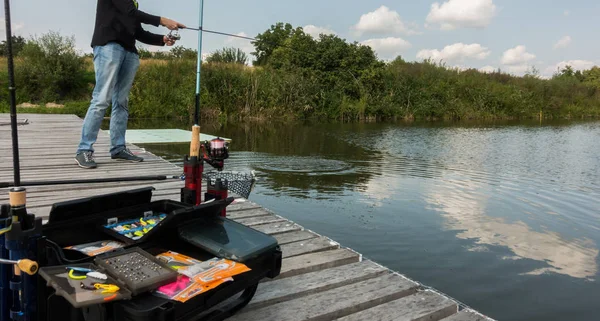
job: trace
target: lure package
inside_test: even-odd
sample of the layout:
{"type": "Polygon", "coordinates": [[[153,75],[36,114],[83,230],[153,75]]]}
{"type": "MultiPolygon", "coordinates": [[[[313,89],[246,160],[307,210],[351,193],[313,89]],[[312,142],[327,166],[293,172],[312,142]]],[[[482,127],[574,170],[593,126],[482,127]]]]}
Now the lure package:
{"type": "Polygon", "coordinates": [[[160,287],[154,294],[158,296],[184,303],[195,296],[213,289],[226,282],[233,281],[234,276],[251,270],[243,264],[225,259],[214,258],[207,261],[200,261],[190,257],[174,252],[170,251],[157,255],[158,258],[174,269],[180,274],[176,282],[160,287]]]}
{"type": "Polygon", "coordinates": [[[86,255],[91,257],[96,256],[100,254],[112,251],[116,249],[121,248],[126,245],[122,243],[117,241],[108,241],[100,241],[89,243],[71,246],[65,247],[65,249],[78,251],[86,255]]]}

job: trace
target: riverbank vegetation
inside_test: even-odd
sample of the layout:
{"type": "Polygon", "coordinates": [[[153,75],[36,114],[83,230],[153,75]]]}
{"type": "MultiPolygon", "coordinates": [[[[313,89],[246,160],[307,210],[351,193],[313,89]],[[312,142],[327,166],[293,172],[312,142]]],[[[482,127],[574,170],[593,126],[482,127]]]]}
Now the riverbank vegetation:
{"type": "MultiPolygon", "coordinates": [[[[345,121],[384,119],[434,120],[439,119],[512,119],[549,118],[600,118],[600,67],[584,71],[575,71],[568,66],[549,79],[542,79],[535,70],[520,78],[500,71],[484,73],[474,69],[458,70],[431,61],[409,62],[400,57],[388,62],[380,60],[370,47],[350,42],[333,35],[322,35],[317,39],[290,25],[279,23],[258,36],[254,43],[253,64],[248,66],[250,58],[237,48],[225,48],[214,53],[203,63],[201,92],[203,117],[227,119],[256,118],[280,118],[297,119],[312,118],[345,121]]],[[[74,113],[83,116],[88,106],[94,84],[92,56],[77,54],[73,38],[51,32],[38,38],[20,39],[16,58],[17,104],[35,104],[27,112],[74,113]],[[62,104],[63,108],[43,108],[48,102],[62,104]]],[[[142,62],[131,93],[130,104],[130,117],[189,117],[193,116],[196,69],[196,50],[176,46],[168,52],[140,51],[142,62]]],[[[0,112],[8,112],[6,59],[0,59],[0,112]]],[[[5,45],[0,45],[0,54],[4,53],[5,45]]]]}

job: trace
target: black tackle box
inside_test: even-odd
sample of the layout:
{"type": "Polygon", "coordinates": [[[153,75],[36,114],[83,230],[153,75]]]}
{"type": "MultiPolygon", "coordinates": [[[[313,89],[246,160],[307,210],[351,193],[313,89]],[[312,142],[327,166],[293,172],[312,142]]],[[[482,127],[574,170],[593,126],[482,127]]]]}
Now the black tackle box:
{"type": "Polygon", "coordinates": [[[148,187],[53,204],[47,224],[43,228],[45,247],[40,258],[40,295],[47,299],[39,308],[40,320],[55,321],[131,321],[222,320],[236,312],[250,302],[260,281],[265,278],[274,278],[280,274],[282,256],[280,248],[275,238],[221,216],[221,211],[233,202],[233,198],[214,200],[195,206],[170,200],[151,201],[154,188],[148,187]],[[183,303],[157,296],[150,292],[135,293],[125,283],[116,281],[123,286],[118,293],[106,302],[95,299],[82,303],[77,301],[81,292],[76,281],[65,282],[66,276],[65,267],[99,267],[101,271],[106,271],[108,258],[131,252],[139,252],[152,257],[168,251],[177,252],[200,261],[220,258],[242,263],[250,270],[233,277],[233,281],[226,282],[183,303]],[[155,225],[151,229],[134,238],[124,236],[109,227],[118,222],[132,222],[140,218],[155,225]],[[95,243],[104,245],[118,242],[119,246],[113,246],[109,252],[100,245],[92,249],[102,253],[91,251],[84,253],[74,245],[95,243]]]}

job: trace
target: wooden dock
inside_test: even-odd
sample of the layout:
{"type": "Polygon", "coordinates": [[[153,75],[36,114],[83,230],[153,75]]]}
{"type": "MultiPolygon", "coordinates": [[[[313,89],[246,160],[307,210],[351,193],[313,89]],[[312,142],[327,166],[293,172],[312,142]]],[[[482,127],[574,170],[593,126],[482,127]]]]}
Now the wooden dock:
{"type": "MultiPolygon", "coordinates": [[[[228,208],[228,217],[260,231],[274,236],[280,243],[284,256],[281,274],[276,280],[267,280],[260,285],[257,294],[248,306],[230,319],[240,321],[347,320],[428,320],[461,321],[492,320],[470,309],[462,309],[456,301],[365,258],[362,255],[331,240],[306,229],[248,200],[237,198],[228,208]]],[[[28,124],[19,126],[19,143],[22,181],[60,180],[148,175],[181,175],[182,169],[134,145],[129,146],[132,151],[145,158],[143,163],[134,164],[112,161],[108,152],[110,138],[104,130],[100,132],[95,154],[98,168],[93,170],[80,169],[75,163],[74,155],[80,136],[82,120],[74,115],[49,115],[19,114],[19,120],[27,120],[28,124]]],[[[48,215],[51,205],[56,202],[152,185],[155,189],[153,196],[154,200],[165,199],[179,200],[179,193],[183,183],[180,179],[154,182],[138,182],[27,187],[27,202],[29,211],[43,217],[48,215]]],[[[0,182],[13,182],[12,147],[8,114],[0,114],[0,182]]],[[[8,189],[0,189],[0,204],[8,203],[8,189]]]]}

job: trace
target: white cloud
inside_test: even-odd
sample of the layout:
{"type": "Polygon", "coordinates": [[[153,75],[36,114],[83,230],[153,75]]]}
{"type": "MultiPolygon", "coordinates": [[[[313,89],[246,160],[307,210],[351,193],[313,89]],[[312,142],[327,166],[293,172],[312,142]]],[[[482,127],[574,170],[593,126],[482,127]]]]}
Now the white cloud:
{"type": "Polygon", "coordinates": [[[362,44],[369,46],[378,53],[381,57],[390,58],[394,58],[398,56],[401,52],[412,47],[410,43],[404,39],[392,37],[387,38],[371,39],[363,41],[362,44]]]}
{"type": "Polygon", "coordinates": [[[569,16],[570,15],[570,11],[569,10],[565,10],[564,13],[565,16],[569,16]]]}
{"type": "Polygon", "coordinates": [[[492,73],[496,71],[498,69],[492,66],[486,65],[488,66],[486,66],[479,68],[479,71],[485,73],[492,73]]]}
{"type": "Polygon", "coordinates": [[[452,30],[460,28],[486,28],[491,22],[496,13],[496,7],[492,0],[449,0],[441,4],[437,2],[431,5],[431,10],[426,19],[427,24],[439,25],[442,30],[452,30]]]}
{"type": "Polygon", "coordinates": [[[572,40],[570,36],[564,36],[554,45],[554,49],[558,49],[565,48],[570,44],[572,40]]]}
{"type": "Polygon", "coordinates": [[[303,29],[305,33],[311,35],[313,38],[318,39],[320,35],[320,34],[331,35],[336,35],[336,32],[330,29],[322,27],[320,27],[312,25],[308,25],[304,27],[303,28],[303,29]]]}
{"type": "Polygon", "coordinates": [[[525,46],[520,45],[506,51],[505,51],[501,60],[501,63],[505,65],[523,65],[532,60],[536,57],[535,55],[527,52],[525,46]]]}
{"type": "Polygon", "coordinates": [[[362,15],[358,23],[352,27],[356,35],[359,36],[366,33],[373,34],[397,34],[401,33],[409,35],[417,34],[417,32],[408,27],[402,20],[397,11],[393,11],[384,5],[372,12],[362,15]]]}
{"type": "Polygon", "coordinates": [[[457,43],[455,44],[444,47],[441,51],[436,49],[430,49],[422,50],[417,53],[417,58],[422,60],[430,58],[435,61],[456,62],[460,62],[466,59],[471,59],[482,60],[488,57],[492,52],[479,44],[469,44],[457,43]]]}
{"type": "Polygon", "coordinates": [[[585,70],[590,69],[595,66],[599,66],[600,65],[592,61],[584,60],[570,60],[568,61],[563,61],[558,63],[553,66],[548,67],[545,71],[545,74],[549,75],[553,75],[554,73],[559,71],[563,69],[567,66],[571,66],[574,70],[581,70],[581,71],[585,70]]]}

